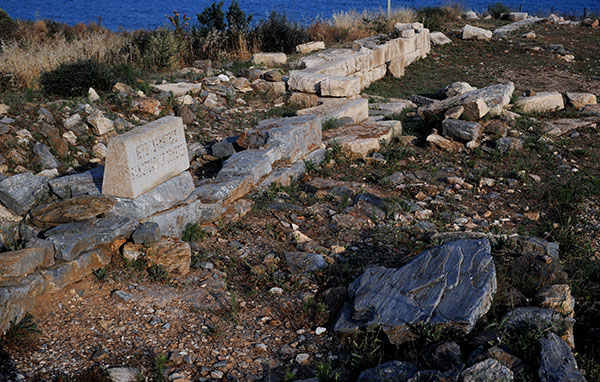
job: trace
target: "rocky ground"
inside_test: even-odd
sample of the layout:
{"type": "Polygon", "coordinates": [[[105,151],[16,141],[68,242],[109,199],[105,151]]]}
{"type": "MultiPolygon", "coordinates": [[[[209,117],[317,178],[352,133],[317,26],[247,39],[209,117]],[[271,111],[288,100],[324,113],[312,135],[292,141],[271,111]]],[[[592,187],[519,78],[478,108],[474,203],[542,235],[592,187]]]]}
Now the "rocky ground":
{"type": "MultiPolygon", "coordinates": [[[[242,220],[189,230],[184,237],[192,249],[191,270],[186,276],[148,272],[145,263],[113,255],[112,263],[85,280],[43,300],[31,311],[40,333],[23,330],[3,339],[0,357],[7,380],[103,381],[109,372],[115,380],[214,380],[317,381],[356,380],[466,381],[553,380],[544,373],[584,380],[573,365],[575,359],[587,381],[600,381],[598,342],[600,316],[599,209],[600,163],[599,108],[577,104],[568,92],[600,94],[600,35],[597,28],[570,25],[536,24],[504,40],[469,41],[458,38],[463,25],[445,25],[453,44],[434,48],[431,56],[410,66],[401,79],[386,78],[363,91],[374,113],[402,122],[403,135],[381,142],[379,152],[356,156],[343,145],[330,143],[325,163],[307,166],[307,175],[288,186],[274,186],[253,196],[253,208],[242,220]],[[431,101],[460,94],[468,84],[480,88],[513,81],[518,96],[530,96],[523,100],[511,99],[512,113],[459,120],[460,113],[474,114],[470,103],[453,119],[445,109],[446,123],[429,115],[431,101]],[[566,107],[558,111],[524,111],[531,99],[548,90],[565,93],[566,107]],[[455,285],[471,294],[452,295],[453,285],[439,285],[437,264],[457,272],[455,285]],[[391,298],[390,285],[413,274],[422,277],[404,291],[407,299],[391,298]],[[399,325],[391,307],[409,306],[419,312],[406,319],[414,325],[399,325]],[[401,102],[413,105],[397,113],[382,113],[376,105],[401,102]],[[438,302],[429,302],[419,290],[445,290],[438,302]],[[469,317],[457,317],[452,308],[468,304],[469,317]],[[361,311],[361,302],[371,299],[377,307],[374,311],[361,311]],[[350,319],[342,323],[339,317],[345,302],[350,319]],[[453,323],[448,326],[435,325],[441,315],[453,323]],[[563,370],[553,369],[558,363],[554,357],[566,359],[563,370]],[[404,269],[402,277],[384,269],[404,269]],[[356,329],[365,326],[375,329],[364,333],[356,329]],[[469,82],[445,89],[455,81],[469,82]]],[[[195,180],[216,174],[230,147],[225,138],[243,132],[264,118],[291,115],[298,109],[280,89],[281,73],[229,68],[214,70],[199,66],[194,71],[174,76],[203,82],[205,89],[189,102],[188,90],[175,99],[123,86],[93,102],[47,100],[36,93],[5,93],[0,100],[10,106],[0,124],[4,174],[57,169],[62,174],[83,170],[103,161],[106,141],[114,132],[91,135],[89,130],[125,130],[171,112],[181,116],[186,124],[195,180]],[[259,75],[266,80],[250,85],[259,75]]],[[[325,133],[341,126],[328,120],[325,133]]],[[[490,29],[495,21],[472,23],[490,29]]],[[[301,99],[310,107],[315,100],[308,96],[301,99]]]]}

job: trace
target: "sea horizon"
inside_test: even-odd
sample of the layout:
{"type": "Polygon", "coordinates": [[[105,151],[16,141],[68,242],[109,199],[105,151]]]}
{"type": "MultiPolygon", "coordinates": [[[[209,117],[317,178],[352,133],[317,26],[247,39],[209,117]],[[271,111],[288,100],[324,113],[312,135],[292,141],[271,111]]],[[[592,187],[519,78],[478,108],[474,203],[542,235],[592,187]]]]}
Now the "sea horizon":
{"type": "MultiPolygon", "coordinates": [[[[212,1],[193,2],[189,0],[178,0],[166,2],[159,0],[149,0],[145,1],[135,0],[125,3],[114,0],[67,0],[60,2],[52,0],[23,1],[5,0],[1,6],[12,18],[23,20],[50,20],[70,24],[97,22],[111,30],[125,30],[152,29],[169,25],[166,15],[171,15],[175,10],[182,14],[186,14],[191,18],[192,23],[196,22],[196,15],[206,7],[211,5],[212,1]]],[[[334,12],[354,10],[358,11],[384,9],[386,5],[386,0],[374,0],[360,1],[356,0],[344,1],[335,0],[327,2],[317,1],[310,5],[289,0],[276,1],[272,0],[242,0],[238,2],[242,10],[248,15],[252,15],[255,22],[266,17],[273,11],[285,14],[290,20],[306,24],[318,19],[329,19],[334,12]]],[[[514,11],[521,10],[537,16],[548,16],[552,10],[559,15],[582,17],[585,8],[589,14],[600,15],[600,3],[587,0],[575,0],[567,2],[524,0],[511,0],[502,2],[514,11]]],[[[446,0],[408,0],[400,2],[392,0],[392,8],[420,8],[430,6],[442,6],[450,3],[446,0]]],[[[478,0],[458,2],[467,10],[483,12],[496,1],[478,0]]],[[[231,4],[231,0],[226,0],[223,7],[225,9],[231,4]]]]}

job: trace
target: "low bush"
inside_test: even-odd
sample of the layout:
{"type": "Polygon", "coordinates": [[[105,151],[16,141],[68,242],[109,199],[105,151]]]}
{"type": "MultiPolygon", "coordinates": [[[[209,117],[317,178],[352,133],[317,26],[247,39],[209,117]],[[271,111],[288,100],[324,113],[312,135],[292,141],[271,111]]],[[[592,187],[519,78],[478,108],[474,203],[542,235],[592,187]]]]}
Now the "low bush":
{"type": "Polygon", "coordinates": [[[308,34],[307,30],[297,23],[289,21],[286,15],[273,11],[266,20],[261,21],[257,28],[257,32],[263,51],[268,52],[278,52],[291,53],[295,51],[296,45],[304,43],[308,41],[308,34]]]}
{"type": "Polygon", "coordinates": [[[455,20],[462,14],[462,9],[457,5],[452,6],[438,7],[427,7],[419,9],[416,14],[417,20],[424,24],[424,27],[429,29],[432,31],[436,31],[441,29],[441,25],[447,22],[455,20]]]}
{"type": "Polygon", "coordinates": [[[496,2],[498,3],[491,4],[488,9],[489,14],[494,18],[498,19],[501,18],[502,14],[508,13],[510,12],[510,8],[501,2],[496,2]]]}
{"type": "Polygon", "coordinates": [[[90,87],[96,90],[105,91],[110,90],[113,84],[113,77],[109,67],[95,60],[81,60],[76,62],[67,64],[63,64],[51,71],[43,73],[40,79],[43,93],[65,97],[73,97],[85,95],[90,87]]]}

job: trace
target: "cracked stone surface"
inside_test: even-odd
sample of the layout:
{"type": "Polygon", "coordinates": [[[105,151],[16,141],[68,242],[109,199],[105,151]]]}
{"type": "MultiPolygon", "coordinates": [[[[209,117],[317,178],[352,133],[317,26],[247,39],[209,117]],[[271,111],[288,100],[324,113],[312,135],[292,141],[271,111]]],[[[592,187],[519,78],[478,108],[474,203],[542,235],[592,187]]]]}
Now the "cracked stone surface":
{"type": "Polygon", "coordinates": [[[489,309],[497,286],[495,268],[491,254],[490,242],[486,239],[480,240],[459,240],[425,251],[405,266],[398,269],[390,269],[383,267],[375,267],[368,269],[350,285],[348,292],[352,300],[342,311],[335,327],[337,332],[351,333],[363,327],[369,329],[381,326],[392,343],[399,344],[411,338],[411,325],[431,323],[459,329],[466,333],[470,332],[476,323],[489,309]]]}

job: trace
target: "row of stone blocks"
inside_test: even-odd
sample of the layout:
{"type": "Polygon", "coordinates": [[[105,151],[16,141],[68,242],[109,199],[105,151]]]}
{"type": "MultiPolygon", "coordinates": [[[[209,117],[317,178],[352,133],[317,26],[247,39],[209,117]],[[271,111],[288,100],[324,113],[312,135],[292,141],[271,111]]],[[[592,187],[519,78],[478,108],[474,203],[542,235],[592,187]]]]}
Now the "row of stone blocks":
{"type": "Polygon", "coordinates": [[[400,77],[404,75],[405,67],[429,54],[431,47],[429,30],[424,28],[419,22],[411,24],[397,24],[396,28],[402,37],[389,39],[387,35],[374,36],[353,42],[353,49],[335,49],[314,54],[300,59],[300,63],[304,65],[306,69],[291,71],[287,86],[292,90],[308,93],[319,94],[326,97],[355,97],[359,95],[360,91],[374,82],[383,78],[388,72],[395,77],[400,77]]]}
{"type": "MultiPolygon", "coordinates": [[[[94,270],[106,266],[122,244],[132,236],[141,223],[152,222],[158,225],[163,236],[180,237],[187,223],[211,223],[220,219],[234,220],[246,213],[251,205],[250,201],[243,199],[253,188],[265,188],[275,182],[285,185],[300,177],[305,172],[305,162],[321,163],[325,157],[322,135],[321,118],[314,116],[299,116],[260,122],[256,129],[246,132],[238,141],[246,150],[238,152],[225,161],[221,170],[214,179],[206,180],[195,186],[190,172],[184,171],[135,198],[126,198],[101,195],[104,169],[98,168],[87,172],[44,181],[48,193],[52,192],[56,201],[20,212],[21,216],[13,222],[17,230],[25,228],[33,232],[24,249],[1,253],[0,261],[0,333],[6,332],[12,321],[18,321],[35,305],[37,298],[44,294],[57,292],[88,275],[94,270]]],[[[165,117],[159,123],[183,125],[180,118],[165,117]]]]}

